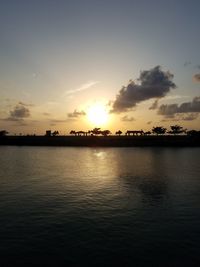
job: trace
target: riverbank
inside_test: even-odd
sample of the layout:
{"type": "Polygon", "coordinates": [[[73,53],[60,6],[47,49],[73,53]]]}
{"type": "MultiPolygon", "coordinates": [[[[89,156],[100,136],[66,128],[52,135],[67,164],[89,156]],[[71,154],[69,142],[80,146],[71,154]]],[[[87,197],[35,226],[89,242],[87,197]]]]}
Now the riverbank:
{"type": "Polygon", "coordinates": [[[49,136],[51,137],[43,136],[6,136],[0,137],[0,145],[23,146],[75,146],[98,147],[123,147],[146,146],[162,146],[181,147],[185,147],[189,146],[193,147],[200,146],[200,136],[185,136],[187,135],[179,136],[172,136],[166,135],[164,136],[49,136]]]}

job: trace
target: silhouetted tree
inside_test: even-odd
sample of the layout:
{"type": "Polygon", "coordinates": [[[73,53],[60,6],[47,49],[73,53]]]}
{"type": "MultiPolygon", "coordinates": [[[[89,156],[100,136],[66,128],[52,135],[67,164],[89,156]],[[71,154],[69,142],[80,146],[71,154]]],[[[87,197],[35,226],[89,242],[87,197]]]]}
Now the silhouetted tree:
{"type": "Polygon", "coordinates": [[[153,127],[152,132],[153,133],[158,135],[161,134],[165,134],[166,132],[166,128],[159,126],[161,127],[153,127]]]}
{"type": "Polygon", "coordinates": [[[168,132],[168,133],[176,135],[176,134],[180,134],[186,131],[187,130],[182,129],[184,128],[178,125],[173,125],[175,126],[170,126],[171,130],[171,131],[168,132]]]}
{"type": "Polygon", "coordinates": [[[0,132],[0,136],[5,136],[10,132],[8,132],[5,130],[1,130],[0,132]]]}
{"type": "Polygon", "coordinates": [[[101,131],[101,133],[103,136],[107,136],[107,135],[111,134],[110,130],[105,130],[101,131]]]}
{"type": "Polygon", "coordinates": [[[119,129],[118,132],[117,130],[115,134],[120,136],[122,133],[121,129],[120,131],[119,129]]]}
{"type": "Polygon", "coordinates": [[[89,132],[95,135],[100,135],[101,134],[101,130],[100,129],[102,128],[95,128],[89,132]]]}

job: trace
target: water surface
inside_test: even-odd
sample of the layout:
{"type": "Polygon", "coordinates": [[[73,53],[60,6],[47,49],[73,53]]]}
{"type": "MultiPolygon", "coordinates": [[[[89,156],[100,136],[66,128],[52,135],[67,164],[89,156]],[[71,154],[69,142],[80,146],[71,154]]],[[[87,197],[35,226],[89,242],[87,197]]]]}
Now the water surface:
{"type": "Polygon", "coordinates": [[[112,266],[118,265],[131,266],[200,266],[199,248],[200,238],[200,158],[200,148],[113,148],[27,147],[0,147],[0,262],[0,266],[29,266],[33,265],[38,266],[81,266],[85,265],[112,266]]]}

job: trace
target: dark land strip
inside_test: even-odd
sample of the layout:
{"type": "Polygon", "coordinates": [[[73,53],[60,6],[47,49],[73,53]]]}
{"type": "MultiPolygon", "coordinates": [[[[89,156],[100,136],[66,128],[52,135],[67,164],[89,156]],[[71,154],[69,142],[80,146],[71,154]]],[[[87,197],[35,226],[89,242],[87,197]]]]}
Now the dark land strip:
{"type": "Polygon", "coordinates": [[[162,136],[4,136],[0,137],[0,145],[23,146],[68,146],[103,147],[128,147],[147,146],[182,147],[200,147],[200,136],[189,136],[185,135],[179,136],[174,136],[164,135],[162,136]]]}

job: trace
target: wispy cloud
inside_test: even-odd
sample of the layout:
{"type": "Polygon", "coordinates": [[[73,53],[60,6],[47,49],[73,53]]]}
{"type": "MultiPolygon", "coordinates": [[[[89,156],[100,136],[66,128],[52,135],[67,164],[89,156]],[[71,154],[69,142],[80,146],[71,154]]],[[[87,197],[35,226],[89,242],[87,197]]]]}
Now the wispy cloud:
{"type": "Polygon", "coordinates": [[[45,104],[51,106],[58,105],[59,103],[60,102],[53,101],[49,101],[45,104]]]}
{"type": "Polygon", "coordinates": [[[21,101],[19,101],[18,104],[22,106],[29,107],[33,107],[35,105],[33,104],[28,103],[28,104],[21,101]]]}
{"type": "Polygon", "coordinates": [[[42,115],[46,116],[50,116],[51,114],[47,112],[43,112],[42,115]]]}
{"type": "Polygon", "coordinates": [[[77,93],[78,92],[86,90],[99,83],[99,81],[88,81],[88,82],[83,84],[78,88],[70,90],[67,90],[64,94],[64,96],[66,96],[77,93]]]}
{"type": "Polygon", "coordinates": [[[126,122],[131,122],[136,120],[132,117],[130,117],[126,115],[122,117],[121,120],[121,121],[126,122]]]}
{"type": "Polygon", "coordinates": [[[85,111],[79,111],[75,110],[71,113],[68,113],[68,118],[77,118],[83,116],[87,115],[86,114],[85,111]]]}
{"type": "Polygon", "coordinates": [[[51,119],[50,122],[53,123],[57,124],[58,123],[66,123],[67,121],[67,119],[51,119]]]}

